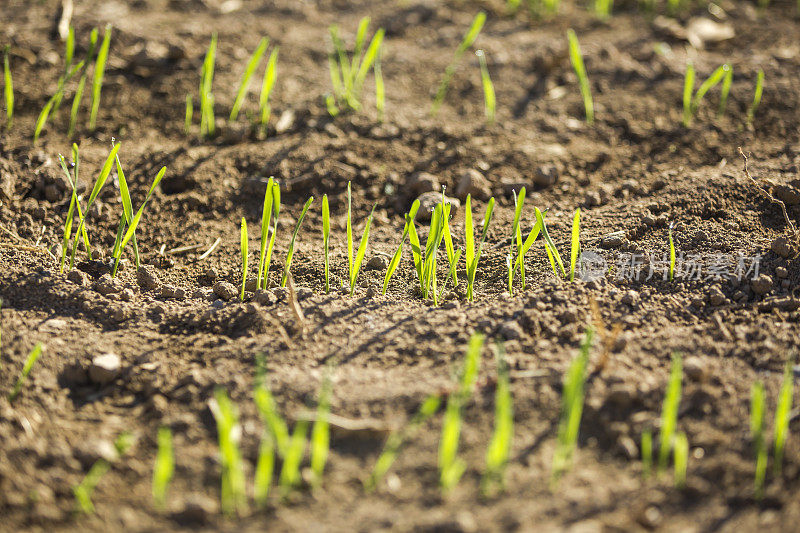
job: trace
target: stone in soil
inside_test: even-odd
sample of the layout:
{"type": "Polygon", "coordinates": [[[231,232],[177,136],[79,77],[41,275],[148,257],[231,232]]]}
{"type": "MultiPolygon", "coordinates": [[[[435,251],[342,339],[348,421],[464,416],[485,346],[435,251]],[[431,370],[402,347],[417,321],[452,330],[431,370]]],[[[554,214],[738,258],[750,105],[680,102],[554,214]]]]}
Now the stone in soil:
{"type": "Polygon", "coordinates": [[[108,353],[93,357],[89,372],[89,376],[92,382],[101,385],[107,384],[114,380],[120,373],[121,369],[121,361],[119,356],[113,353],[108,353]]]}

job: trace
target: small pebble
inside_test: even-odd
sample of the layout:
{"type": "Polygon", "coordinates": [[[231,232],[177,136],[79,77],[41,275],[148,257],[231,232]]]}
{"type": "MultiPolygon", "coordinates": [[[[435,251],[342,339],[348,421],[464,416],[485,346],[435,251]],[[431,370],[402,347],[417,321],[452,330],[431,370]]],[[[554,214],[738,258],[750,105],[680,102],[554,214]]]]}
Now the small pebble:
{"type": "Polygon", "coordinates": [[[137,270],[137,281],[140,287],[144,290],[152,290],[157,288],[159,284],[158,278],[155,273],[155,269],[149,265],[142,265],[137,270]]]}
{"type": "Polygon", "coordinates": [[[772,289],[773,285],[773,281],[771,277],[765,274],[761,274],[758,278],[752,281],[750,285],[753,292],[757,295],[765,295],[772,289]]]}
{"type": "Polygon", "coordinates": [[[385,257],[381,255],[375,255],[369,260],[365,266],[365,270],[382,270],[386,269],[387,265],[387,261],[385,257]]]}
{"type": "Polygon", "coordinates": [[[89,377],[92,382],[100,385],[104,385],[111,382],[119,375],[121,367],[121,361],[118,355],[110,352],[94,357],[89,368],[89,377]]]}
{"type": "Polygon", "coordinates": [[[236,297],[237,293],[236,287],[231,283],[223,281],[219,281],[213,284],[213,291],[221,300],[228,301],[236,297]]]}

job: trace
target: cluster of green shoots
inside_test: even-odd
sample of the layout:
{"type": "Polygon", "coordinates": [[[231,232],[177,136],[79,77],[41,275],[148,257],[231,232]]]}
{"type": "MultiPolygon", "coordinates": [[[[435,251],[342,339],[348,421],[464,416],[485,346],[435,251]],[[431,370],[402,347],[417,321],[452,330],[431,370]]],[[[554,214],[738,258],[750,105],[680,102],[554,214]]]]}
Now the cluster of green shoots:
{"type": "Polygon", "coordinates": [[[482,50],[477,50],[476,53],[479,59],[482,86],[484,93],[485,114],[487,124],[490,125],[494,123],[496,111],[496,97],[494,87],[489,74],[486,58],[486,53],[482,50]]]}
{"type": "MultiPolygon", "coordinates": [[[[756,382],[751,390],[750,430],[756,461],[755,466],[754,489],[756,498],[760,500],[763,496],[768,462],[768,451],[764,428],[764,420],[766,408],[765,390],[762,382],[756,382]]],[[[775,414],[773,452],[773,475],[780,476],[782,469],[785,446],[789,431],[789,424],[791,417],[793,390],[793,359],[786,362],[775,414]]]]}
{"type": "Polygon", "coordinates": [[[379,28],[365,49],[370,21],[370,17],[363,17],[360,22],[357,29],[354,50],[352,56],[348,55],[345,45],[339,34],[339,27],[335,25],[330,26],[329,30],[334,49],[329,55],[329,68],[333,92],[326,97],[326,104],[329,114],[334,117],[343,111],[359,111],[362,106],[362,94],[365,81],[371,68],[374,72],[376,92],[376,107],[380,121],[382,120],[385,104],[385,93],[380,61],[382,50],[382,44],[385,33],[384,28],[379,28]]]}
{"type": "MultiPolygon", "coordinates": [[[[449,85],[455,73],[457,67],[464,53],[470,48],[477,38],[486,20],[486,13],[481,10],[474,18],[469,29],[464,36],[455,53],[453,58],[448,66],[447,66],[434,98],[430,114],[435,115],[438,111],[445,98],[449,85]]],[[[488,80],[488,71],[481,76],[488,80]]],[[[484,84],[485,95],[488,99],[486,92],[486,85],[484,84]]]]}
{"type": "MultiPolygon", "coordinates": [[[[673,477],[675,486],[681,488],[685,485],[689,450],[688,440],[685,434],[677,431],[677,423],[682,385],[682,357],[678,352],[672,355],[672,365],[666,393],[663,404],[660,426],[657,463],[656,469],[659,474],[665,471],[668,465],[670,453],[673,452],[673,477]]],[[[649,476],[653,467],[653,439],[651,430],[647,430],[642,434],[641,445],[641,453],[643,464],[643,473],[645,477],[649,476]]]]}
{"type": "MultiPolygon", "coordinates": [[[[65,46],[64,62],[65,66],[64,72],[59,78],[56,91],[48,100],[36,120],[33,138],[34,143],[38,140],[49,118],[58,111],[65,96],[68,83],[77,77],[79,81],[73,95],[67,137],[73,137],[77,126],[77,120],[87,79],[89,66],[94,56],[94,65],[91,90],[90,114],[88,126],[89,131],[95,131],[100,104],[103,80],[110,47],[111,31],[111,25],[105,27],[103,39],[98,50],[99,31],[95,28],[91,31],[89,45],[86,56],[78,62],[74,63],[75,41],[74,29],[70,27],[65,46]]],[[[10,80],[10,73],[6,79],[10,80]]],[[[13,94],[10,101],[13,103],[13,94]]]]}
{"type": "MultiPolygon", "coordinates": [[[[731,88],[733,76],[733,66],[727,63],[720,66],[700,85],[696,92],[694,91],[695,79],[695,70],[691,61],[687,63],[685,74],[683,96],[683,107],[682,124],[685,128],[690,126],[706,94],[712,89],[721,83],[720,97],[717,114],[718,119],[724,115],[731,88]]],[[[746,122],[751,125],[760,103],[763,91],[764,72],[759,68],[757,76],[753,100],[748,108],[746,122]]]]}
{"type": "MultiPolygon", "coordinates": [[[[75,500],[76,511],[86,514],[90,514],[94,513],[95,509],[92,498],[95,489],[101,479],[111,469],[111,464],[108,459],[101,458],[95,462],[79,484],[74,486],[72,490],[75,500]]],[[[132,434],[128,432],[123,432],[115,439],[114,444],[116,455],[116,461],[124,456],[134,443],[134,438],[132,434]]]]}

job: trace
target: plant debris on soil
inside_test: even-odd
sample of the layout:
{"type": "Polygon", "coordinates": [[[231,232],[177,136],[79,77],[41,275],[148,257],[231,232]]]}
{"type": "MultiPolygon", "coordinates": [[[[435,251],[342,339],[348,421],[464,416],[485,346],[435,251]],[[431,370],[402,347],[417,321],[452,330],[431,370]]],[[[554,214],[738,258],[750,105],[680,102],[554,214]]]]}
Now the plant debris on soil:
{"type": "MultiPolygon", "coordinates": [[[[193,529],[357,530],[796,531],[800,522],[800,415],[795,385],[781,469],[771,465],[776,409],[785,373],[797,383],[800,309],[798,226],[800,222],[800,26],[793,2],[777,1],[762,9],[745,0],[686,6],[674,18],[621,2],[604,21],[582,6],[563,4],[558,14],[538,20],[522,8],[510,15],[503,1],[412,0],[405,2],[248,0],[26,1],[4,1],[0,48],[8,44],[15,99],[13,124],[0,132],[0,501],[1,530],[170,530],[193,529]],[[449,227],[455,248],[465,247],[465,199],[470,193],[476,245],[489,199],[496,201],[475,277],[474,301],[467,301],[463,260],[437,304],[421,297],[409,242],[383,296],[383,281],[413,201],[421,197],[416,229],[424,248],[431,208],[442,198],[442,186],[451,204],[449,227]],[[282,495],[274,482],[265,508],[253,505],[252,485],[265,428],[252,394],[261,379],[290,428],[314,419],[321,388],[329,378],[330,450],[321,480],[315,479],[306,453],[298,489],[282,495]],[[71,155],[73,141],[80,146],[79,194],[84,205],[114,141],[136,212],[161,166],[167,167],[112,278],[112,253],[123,210],[116,167],[85,218],[95,257],[78,248],[75,268],[59,272],[64,223],[73,193],[57,157],[71,155]],[[466,467],[457,485],[443,493],[437,461],[444,407],[408,432],[394,463],[372,492],[363,489],[390,433],[405,429],[430,395],[455,396],[469,339],[476,331],[486,335],[473,395],[465,396],[456,451],[466,467]],[[366,78],[358,110],[329,115],[325,97],[331,94],[329,25],[337,24],[345,47],[354,42],[360,19],[386,31],[378,54],[386,105],[379,120],[372,73],[366,78]],[[34,145],[35,122],[64,74],[65,21],[75,29],[75,64],[86,55],[91,29],[113,27],[94,130],[90,126],[90,76],[73,137],[67,135],[77,75],[34,145]],[[526,252],[524,289],[518,274],[509,295],[506,258],[514,248],[514,196],[527,190],[519,225],[524,240],[536,223],[536,206],[561,257],[569,259],[573,214],[580,207],[580,252],[605,267],[573,282],[555,275],[541,238],[526,252]],[[689,442],[686,479],[677,487],[670,472],[643,477],[641,435],[658,444],[662,409],[675,353],[683,357],[683,380],[675,430],[689,442]],[[513,407],[513,435],[502,488],[487,496],[480,488],[495,421],[496,341],[502,341],[513,407]],[[584,404],[571,466],[552,483],[566,375],[590,326],[595,333],[579,398],[584,404]],[[233,515],[221,509],[221,474],[231,465],[220,457],[215,394],[225,391],[239,416],[226,438],[239,442],[248,500],[233,515]],[[247,62],[264,36],[279,52],[268,127],[258,127],[262,59],[235,121],[227,121],[247,62]],[[733,79],[724,115],[718,116],[719,86],[706,93],[687,128],[682,125],[684,76],[690,60],[700,83],[722,64],[732,65],[733,79]],[[200,73],[212,33],[218,34],[211,100],[216,116],[213,135],[201,136],[197,121],[185,132],[187,94],[199,105],[200,73]],[[281,205],[267,291],[257,288],[263,198],[270,175],[280,184],[281,205]],[[764,436],[771,457],[762,495],[755,490],[756,448],[750,433],[750,390],[758,380],[765,385],[764,436]],[[461,58],[438,114],[430,114],[434,91],[477,12],[488,14],[473,48],[461,58]],[[175,471],[163,499],[153,500],[153,470],[162,426],[170,429],[175,471]],[[348,182],[351,186],[355,249],[374,206],[363,264],[351,292],[346,233],[348,182]],[[567,31],[577,34],[594,105],[594,124],[587,124],[581,89],[569,56],[567,31]],[[495,122],[487,124],[478,48],[483,50],[496,95],[495,122]],[[330,203],[330,292],[326,294],[321,203],[324,194],[330,203]],[[294,226],[310,196],[315,198],[297,232],[287,287],[279,287],[294,226]],[[242,299],[242,218],[250,228],[248,274],[242,299]],[[12,401],[9,397],[35,345],[43,348],[12,401]],[[673,282],[662,275],[672,235],[678,263],[673,282]],[[763,95],[751,122],[748,118],[759,69],[763,70],[763,95]],[[73,490],[80,485],[94,512],[80,511],[73,490]]],[[[451,276],[446,252],[438,250],[438,284],[451,276]]]]}

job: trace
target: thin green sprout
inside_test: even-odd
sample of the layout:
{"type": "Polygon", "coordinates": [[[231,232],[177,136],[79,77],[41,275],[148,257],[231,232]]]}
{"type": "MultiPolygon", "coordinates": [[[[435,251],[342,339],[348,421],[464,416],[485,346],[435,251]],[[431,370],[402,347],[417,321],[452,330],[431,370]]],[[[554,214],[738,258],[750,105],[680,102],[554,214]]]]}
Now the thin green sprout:
{"type": "Polygon", "coordinates": [[[613,0],[595,0],[594,5],[594,11],[596,16],[601,20],[606,20],[611,17],[611,13],[613,6],[613,0]]]}
{"type": "Polygon", "coordinates": [[[274,178],[270,177],[268,181],[263,202],[261,224],[260,250],[258,271],[257,280],[257,288],[262,289],[266,289],[266,271],[268,267],[266,254],[269,237],[269,232],[270,222],[273,210],[273,187],[278,187],[274,182],[274,178]]]}
{"type": "Polygon", "coordinates": [[[323,241],[324,263],[324,289],[326,294],[330,293],[329,274],[329,245],[330,223],[329,203],[328,202],[327,194],[324,194],[322,201],[322,233],[323,241]]]}
{"type": "Polygon", "coordinates": [[[507,254],[505,260],[506,258],[507,276],[507,289],[509,294],[513,296],[513,287],[514,271],[512,266],[512,262],[511,255],[507,254]]]}
{"type": "Polygon", "coordinates": [[[761,68],[758,71],[753,101],[752,102],[748,109],[747,116],[747,123],[752,124],[757,110],[761,101],[763,90],[764,72],[761,68]]]}
{"type": "Polygon", "coordinates": [[[733,67],[729,64],[722,65],[725,69],[725,75],[723,79],[717,117],[720,118],[724,115],[726,109],[728,97],[730,92],[733,76],[733,67]]]}
{"type": "Polygon", "coordinates": [[[587,124],[591,125],[594,121],[594,109],[590,86],[587,75],[577,36],[572,29],[568,29],[567,33],[569,45],[569,54],[571,62],[579,81],[580,90],[583,100],[585,112],[585,117],[587,124]]]}
{"type": "Polygon", "coordinates": [[[486,494],[490,493],[494,486],[504,487],[504,472],[509,460],[514,433],[513,402],[510,387],[508,368],[505,358],[503,343],[498,342],[496,355],[498,378],[495,394],[495,415],[494,430],[486,454],[486,470],[482,482],[482,491],[486,494]]]}
{"type": "Polygon", "coordinates": [[[446,95],[447,90],[454,75],[459,62],[464,53],[474,42],[477,38],[486,20],[486,12],[480,11],[474,18],[469,28],[455,52],[454,56],[450,63],[447,67],[434,98],[430,114],[435,115],[438,111],[446,95]]]}
{"type": "MultiPolygon", "coordinates": [[[[329,70],[334,93],[326,98],[326,106],[331,116],[336,116],[341,108],[347,110],[358,111],[361,107],[361,95],[366,77],[371,68],[375,71],[375,66],[378,61],[385,32],[384,28],[379,28],[365,50],[366,36],[370,21],[370,17],[363,17],[360,22],[357,30],[355,46],[352,57],[348,58],[344,43],[340,37],[338,26],[334,25],[328,27],[334,49],[329,55],[329,70]]],[[[383,98],[379,95],[383,90],[383,76],[376,73],[376,106],[383,106],[383,98]]],[[[380,107],[378,111],[381,116],[383,111],[380,107]]]]}
{"type": "Polygon", "coordinates": [[[101,478],[107,473],[110,468],[110,464],[104,459],[98,459],[92,466],[89,471],[80,483],[73,488],[73,494],[75,498],[77,511],[86,514],[93,514],[95,510],[92,500],[92,496],[95,489],[101,478]]]}
{"type": "Polygon", "coordinates": [[[275,451],[274,442],[270,434],[265,434],[262,438],[259,448],[259,453],[254,476],[254,500],[258,508],[263,508],[266,506],[274,471],[275,461],[275,451]]]}
{"type": "Polygon", "coordinates": [[[26,359],[21,373],[16,382],[12,391],[8,396],[8,400],[11,404],[15,401],[21,392],[24,385],[36,361],[40,356],[42,352],[42,344],[38,343],[31,351],[26,359]]]}
{"type": "Polygon", "coordinates": [[[201,71],[201,78],[199,90],[201,119],[200,126],[200,132],[201,136],[209,137],[213,135],[215,130],[215,125],[212,88],[217,42],[217,35],[215,31],[212,35],[211,41],[204,60],[201,71]]]}
{"type": "Polygon", "coordinates": [[[309,425],[307,420],[299,420],[296,424],[285,454],[281,471],[279,478],[279,485],[281,489],[281,494],[284,499],[292,489],[299,485],[301,479],[300,468],[303,457],[305,453],[306,443],[306,437],[309,425]]]}
{"type": "Polygon", "coordinates": [[[257,47],[250,58],[240,81],[240,84],[229,117],[229,122],[235,121],[238,116],[240,110],[249,89],[250,80],[258,67],[267,49],[270,40],[264,36],[260,41],[257,47]]]}
{"type": "Polygon", "coordinates": [[[537,223],[541,226],[541,230],[544,240],[545,248],[554,273],[559,278],[559,272],[556,268],[556,265],[560,268],[560,278],[566,277],[566,272],[559,253],[554,244],[549,234],[546,226],[544,222],[544,218],[542,212],[535,206],[535,212],[537,223]]]}
{"type": "Polygon", "coordinates": [[[99,109],[102,85],[106,63],[109,51],[111,34],[111,25],[107,25],[105,29],[102,43],[98,52],[97,58],[95,63],[92,89],[91,108],[89,126],[90,131],[96,130],[96,120],[99,109]]]}
{"type": "Polygon", "coordinates": [[[348,257],[349,275],[349,281],[350,297],[354,294],[357,278],[366,250],[372,218],[374,213],[375,207],[373,207],[366,222],[363,234],[354,258],[354,244],[352,228],[352,212],[351,183],[348,181],[347,192],[347,213],[346,228],[348,257]]]}
{"type": "Polygon", "coordinates": [[[776,477],[781,473],[785,446],[789,431],[789,424],[791,417],[793,390],[793,358],[786,362],[781,388],[779,393],[774,425],[774,452],[773,472],[776,477]]]}
{"type": "Polygon", "coordinates": [[[669,243],[669,270],[668,274],[670,282],[674,281],[674,275],[676,263],[676,252],[673,239],[673,225],[671,222],[668,233],[669,243]]]}
{"type": "Polygon", "coordinates": [[[159,510],[164,510],[166,507],[166,498],[169,487],[174,471],[174,456],[171,430],[166,425],[159,428],[157,439],[157,452],[154,466],[152,484],[152,492],[154,503],[159,510]]]}
{"type": "MultiPolygon", "coordinates": [[[[511,248],[511,253],[508,258],[509,266],[509,270],[508,274],[509,280],[509,292],[513,294],[511,287],[513,284],[514,269],[511,268],[511,255],[515,255],[519,257],[523,244],[520,226],[521,215],[526,195],[526,188],[523,186],[518,194],[514,194],[515,211],[512,225],[511,248]]],[[[519,267],[523,291],[525,287],[525,278],[524,261],[519,261],[518,265],[513,265],[519,267]]]]}
{"type": "Polygon", "coordinates": [[[285,456],[289,447],[290,437],[286,423],[277,411],[274,399],[271,394],[265,383],[255,388],[254,395],[255,402],[260,414],[260,415],[266,426],[270,436],[274,443],[278,453],[281,457],[285,456]]]}
{"type": "Polygon", "coordinates": [[[242,263],[242,280],[240,294],[240,300],[244,301],[245,290],[247,278],[248,254],[248,237],[247,224],[244,216],[242,217],[240,227],[240,244],[242,263]]]}
{"type": "Polygon", "coordinates": [[[262,83],[262,87],[259,99],[259,123],[263,131],[265,131],[271,115],[271,108],[269,100],[275,84],[277,76],[277,63],[279,47],[275,47],[270,54],[265,71],[262,83]]]}
{"type": "Polygon", "coordinates": [[[312,195],[306,202],[296,224],[289,246],[285,262],[283,274],[280,287],[285,287],[286,285],[293,257],[295,243],[300,227],[307,212],[314,199],[312,195]]]}
{"type": "Polygon", "coordinates": [[[694,89],[695,70],[692,62],[688,61],[686,66],[683,95],[683,119],[682,123],[684,127],[688,127],[690,125],[692,117],[692,96],[694,89]]]}
{"type": "MultiPolygon", "coordinates": [[[[272,228],[272,231],[266,251],[266,255],[263,259],[263,289],[268,288],[269,283],[268,274],[278,226],[278,219],[280,211],[281,201],[280,185],[276,181],[271,188],[271,194],[272,198],[271,203],[274,220],[272,228]]],[[[262,215],[262,239],[266,239],[266,235],[263,231],[264,225],[262,215]]],[[[266,225],[268,227],[269,219],[266,225]]],[[[265,203],[267,201],[265,197],[265,203]]]]}
{"type": "Polygon", "coordinates": [[[575,274],[576,266],[580,248],[580,208],[577,208],[575,212],[573,220],[571,245],[570,264],[570,281],[573,282],[575,274]]]}
{"type": "Polygon", "coordinates": [[[83,94],[87,78],[85,70],[81,76],[81,77],[74,96],[70,112],[70,118],[67,136],[71,138],[73,137],[77,124],[77,119],[83,94]]]}
{"type": "Polygon", "coordinates": [[[10,69],[9,58],[9,52],[10,48],[7,44],[4,51],[4,59],[3,63],[4,73],[4,95],[6,115],[7,119],[6,124],[6,129],[10,130],[13,124],[14,106],[14,98],[13,81],[10,69]]]}
{"type": "Polygon", "coordinates": [[[485,112],[487,124],[491,125],[495,122],[496,102],[496,97],[494,87],[490,77],[486,60],[485,53],[482,49],[475,52],[479,59],[481,75],[482,85],[484,93],[485,112]]]}
{"type": "Polygon", "coordinates": [[[215,391],[213,399],[210,403],[212,413],[216,421],[222,470],[221,481],[221,506],[224,513],[230,515],[244,511],[246,507],[245,479],[241,454],[239,447],[239,429],[238,410],[228,396],[224,389],[218,387],[215,391]]]}
{"type": "Polygon", "coordinates": [[[675,435],[674,444],[674,485],[678,488],[684,488],[686,484],[686,477],[688,462],[689,443],[684,432],[679,432],[675,435]]]}
{"type": "Polygon", "coordinates": [[[466,244],[465,257],[467,272],[467,301],[474,301],[474,285],[477,268],[481,253],[483,244],[485,240],[492,217],[495,200],[491,198],[488,203],[484,217],[483,226],[480,239],[476,250],[474,242],[471,202],[471,198],[468,194],[466,201],[466,222],[465,220],[466,244]]]}
{"type": "Polygon", "coordinates": [[[672,359],[672,366],[667,390],[662,409],[658,459],[658,468],[659,472],[665,470],[673,444],[677,423],[678,410],[681,396],[682,376],[682,359],[680,353],[674,353],[672,359]]]}
{"type": "MultiPolygon", "coordinates": [[[[120,230],[131,223],[133,218],[132,204],[126,179],[118,154],[115,158],[121,197],[123,205],[123,216],[120,223],[120,230]]],[[[135,232],[132,238],[136,268],[140,267],[140,258],[137,241],[136,241],[135,232]]],[[[119,235],[112,254],[115,258],[120,256],[119,244],[121,244],[121,230],[119,235]]],[[[116,275],[116,267],[112,273],[112,275],[116,275]]]]}
{"type": "Polygon", "coordinates": [[[419,200],[415,200],[412,205],[409,211],[405,216],[405,223],[403,232],[400,243],[388,266],[384,281],[382,292],[385,295],[391,278],[399,264],[401,260],[403,244],[407,236],[410,232],[410,226],[414,225],[414,221],[420,204],[419,200]]]}
{"type": "MultiPolygon", "coordinates": [[[[448,276],[445,280],[452,278],[454,287],[458,284],[456,268],[458,260],[458,255],[455,250],[450,230],[449,217],[449,212],[450,208],[448,203],[448,215],[442,219],[442,235],[445,245],[446,253],[450,267],[448,276]]],[[[444,205],[446,201],[444,186],[442,189],[442,204],[444,205]]],[[[440,295],[446,285],[446,280],[441,289],[440,295]]]]}

